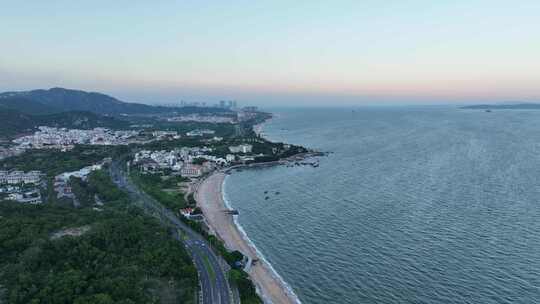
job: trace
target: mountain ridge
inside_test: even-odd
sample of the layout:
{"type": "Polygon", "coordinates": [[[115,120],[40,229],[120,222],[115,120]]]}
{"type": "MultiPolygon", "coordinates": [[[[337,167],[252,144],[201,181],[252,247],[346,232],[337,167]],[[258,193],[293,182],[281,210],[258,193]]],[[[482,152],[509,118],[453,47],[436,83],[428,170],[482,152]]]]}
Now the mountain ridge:
{"type": "MultiPolygon", "coordinates": [[[[204,113],[223,112],[227,110],[216,108],[210,108],[188,107],[183,108],[177,107],[172,107],[156,106],[138,103],[125,102],[111,96],[101,93],[55,87],[48,89],[40,89],[25,91],[11,91],[0,93],[0,105],[10,103],[6,101],[18,98],[21,105],[22,106],[32,103],[34,108],[39,108],[38,104],[47,107],[51,107],[49,112],[44,107],[40,110],[50,113],[54,113],[70,111],[88,111],[96,114],[116,116],[118,115],[153,114],[176,112],[187,114],[206,112],[204,113]]],[[[36,109],[33,113],[27,114],[39,114],[36,109]]]]}

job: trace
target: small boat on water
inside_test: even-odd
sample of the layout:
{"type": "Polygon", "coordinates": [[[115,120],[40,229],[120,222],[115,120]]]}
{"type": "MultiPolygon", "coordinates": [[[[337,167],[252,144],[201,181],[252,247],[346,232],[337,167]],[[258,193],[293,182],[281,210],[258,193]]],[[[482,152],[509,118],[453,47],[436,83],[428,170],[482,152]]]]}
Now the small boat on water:
{"type": "Polygon", "coordinates": [[[281,192],[277,191],[276,190],[275,195],[279,195],[280,193],[281,192]]]}
{"type": "Polygon", "coordinates": [[[269,191],[264,191],[264,194],[267,194],[268,192],[269,191]]]}
{"type": "Polygon", "coordinates": [[[266,195],[265,200],[268,200],[269,198],[269,196],[267,196],[266,195]]]}

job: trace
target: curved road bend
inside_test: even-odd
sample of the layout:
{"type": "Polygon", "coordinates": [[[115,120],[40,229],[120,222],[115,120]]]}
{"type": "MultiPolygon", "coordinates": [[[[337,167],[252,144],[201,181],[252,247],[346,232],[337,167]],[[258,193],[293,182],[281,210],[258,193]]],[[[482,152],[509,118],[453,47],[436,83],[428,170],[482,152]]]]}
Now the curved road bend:
{"type": "Polygon", "coordinates": [[[183,239],[180,234],[176,233],[174,238],[182,242],[192,257],[196,268],[198,272],[202,295],[202,303],[207,304],[227,304],[232,303],[230,289],[224,269],[220,266],[219,259],[209,247],[209,245],[203,237],[194,231],[174,215],[175,214],[163,206],[147,194],[142,191],[128,179],[117,163],[113,162],[110,169],[111,176],[115,184],[121,188],[125,189],[134,200],[139,200],[143,203],[143,208],[153,214],[158,215],[161,221],[165,221],[173,225],[183,234],[183,239]]]}

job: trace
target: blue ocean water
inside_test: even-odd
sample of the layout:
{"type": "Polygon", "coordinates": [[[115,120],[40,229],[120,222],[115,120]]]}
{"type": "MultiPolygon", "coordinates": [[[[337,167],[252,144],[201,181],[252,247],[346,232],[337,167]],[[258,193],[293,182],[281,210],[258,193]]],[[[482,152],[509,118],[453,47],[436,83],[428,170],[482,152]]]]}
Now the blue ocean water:
{"type": "Polygon", "coordinates": [[[239,221],[253,242],[304,303],[540,303],[540,111],[494,111],[490,113],[452,108],[400,108],[315,109],[293,109],[272,111],[278,115],[264,127],[264,132],[269,139],[304,145],[311,148],[334,153],[320,159],[320,167],[279,167],[241,171],[228,177],[225,184],[226,198],[240,212],[239,221]],[[264,191],[269,191],[270,198],[266,201],[264,191]]]}

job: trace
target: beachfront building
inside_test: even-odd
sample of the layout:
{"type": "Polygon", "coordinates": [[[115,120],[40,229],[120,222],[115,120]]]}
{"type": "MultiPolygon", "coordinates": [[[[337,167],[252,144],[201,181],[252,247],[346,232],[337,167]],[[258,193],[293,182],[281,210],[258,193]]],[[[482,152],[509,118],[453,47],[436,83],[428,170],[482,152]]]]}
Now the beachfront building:
{"type": "Polygon", "coordinates": [[[203,169],[204,169],[202,165],[188,164],[186,164],[180,171],[181,176],[188,177],[199,177],[204,173],[203,169]]]}
{"type": "Polygon", "coordinates": [[[196,212],[194,208],[189,207],[187,208],[180,209],[180,213],[185,217],[191,220],[202,220],[204,219],[202,213],[198,212],[196,212]]]}

